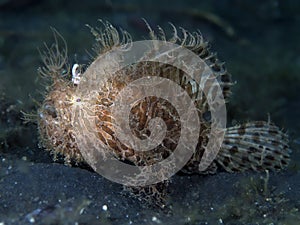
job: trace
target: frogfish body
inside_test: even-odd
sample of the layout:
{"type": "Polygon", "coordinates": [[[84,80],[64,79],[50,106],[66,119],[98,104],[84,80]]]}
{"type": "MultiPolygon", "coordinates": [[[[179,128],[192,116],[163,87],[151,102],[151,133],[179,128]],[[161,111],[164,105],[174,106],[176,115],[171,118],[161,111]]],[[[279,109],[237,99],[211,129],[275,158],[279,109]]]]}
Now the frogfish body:
{"type": "MultiPolygon", "coordinates": [[[[96,98],[90,99],[76,99],[76,92],[78,85],[70,80],[71,73],[69,68],[66,48],[60,48],[57,43],[60,39],[64,42],[60,35],[55,32],[55,43],[42,54],[44,65],[40,70],[43,77],[50,78],[50,83],[43,102],[38,111],[38,128],[41,146],[53,153],[55,160],[59,154],[64,157],[66,164],[81,163],[85,161],[78,144],[80,138],[74,128],[74,118],[72,107],[80,101],[89,101],[89,110],[95,120],[96,126],[96,136],[106,149],[119,160],[138,166],[152,165],[170,156],[176,147],[180,137],[181,124],[179,115],[175,107],[166,100],[160,97],[150,96],[142,99],[132,106],[128,120],[132,134],[141,139],[147,138],[151,133],[149,125],[151,119],[158,117],[164,121],[166,128],[165,136],[162,142],[149,151],[137,151],[123,143],[118,138],[112,125],[114,119],[109,108],[114,104],[116,97],[121,90],[133,81],[143,77],[157,76],[169,79],[178,84],[194,101],[200,123],[197,146],[192,156],[181,171],[187,173],[215,173],[220,169],[230,172],[250,170],[258,171],[283,169],[288,165],[291,151],[288,144],[288,135],[269,121],[254,121],[226,128],[224,139],[218,154],[206,171],[199,170],[199,166],[210,137],[211,121],[208,114],[209,108],[206,98],[198,89],[193,86],[193,80],[189,80],[183,71],[171,65],[154,62],[140,62],[119,71],[101,86],[96,98]]],[[[191,33],[183,29],[180,30],[181,34],[174,27],[174,34],[168,41],[162,29],[159,26],[160,34],[156,35],[149,26],[151,40],[159,40],[172,42],[188,49],[196,54],[210,67],[219,83],[225,100],[228,101],[231,93],[230,88],[233,84],[223,62],[219,61],[216,55],[210,51],[210,47],[199,32],[191,33]]],[[[132,42],[130,35],[124,31],[120,32],[109,23],[103,23],[103,29],[90,29],[96,40],[96,56],[90,66],[98,60],[104,54],[114,48],[132,42]]],[[[153,192],[158,192],[161,199],[166,185],[156,184],[150,187],[132,187],[132,192],[143,197],[154,196],[153,192]]],[[[87,77],[92,70],[88,68],[81,74],[82,78],[87,77]]],[[[87,128],[84,132],[88,135],[90,131],[87,128]]]]}

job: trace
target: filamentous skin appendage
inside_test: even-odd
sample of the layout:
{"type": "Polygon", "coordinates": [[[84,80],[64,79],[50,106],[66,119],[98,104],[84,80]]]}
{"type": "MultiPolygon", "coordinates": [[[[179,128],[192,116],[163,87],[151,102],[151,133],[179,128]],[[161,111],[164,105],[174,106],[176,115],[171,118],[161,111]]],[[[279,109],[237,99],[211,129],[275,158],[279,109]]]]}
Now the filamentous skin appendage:
{"type": "MultiPolygon", "coordinates": [[[[145,152],[138,152],[122,144],[116,137],[111,124],[112,119],[108,109],[121,89],[130,82],[143,76],[161,76],[175,81],[192,96],[194,91],[189,82],[180,82],[185,75],[175,67],[154,62],[137,63],[135,67],[124,69],[119,75],[115,76],[104,85],[92,109],[98,121],[97,128],[98,137],[117,158],[127,161],[135,165],[150,165],[167,157],[171,154],[175,147],[180,135],[180,126],[177,112],[167,101],[152,96],[140,101],[132,110],[129,123],[134,134],[140,138],[144,135],[148,135],[147,131],[148,122],[151,118],[159,116],[166,122],[168,129],[165,141],[154,150],[155,156],[145,152]]],[[[186,173],[216,173],[219,168],[229,172],[251,170],[258,171],[283,169],[288,165],[291,151],[288,144],[288,136],[270,121],[254,121],[227,128],[224,140],[218,155],[206,171],[199,171],[199,165],[209,138],[210,128],[210,121],[203,117],[208,109],[206,100],[195,101],[201,125],[197,148],[192,157],[182,170],[186,173]]],[[[76,103],[75,93],[80,76],[84,77],[85,73],[80,71],[79,65],[73,66],[73,72],[69,65],[65,40],[54,30],[55,42],[51,47],[47,47],[42,54],[44,65],[39,71],[42,76],[50,80],[43,102],[37,113],[38,117],[37,122],[41,146],[52,153],[55,160],[59,154],[64,157],[66,164],[85,162],[76,142],[77,138],[72,125],[72,105],[76,103]],[[63,46],[58,46],[59,41],[63,42],[63,46]],[[69,79],[73,74],[73,82],[69,79]]],[[[205,41],[199,32],[191,33],[183,29],[179,32],[173,25],[174,35],[168,40],[164,33],[155,34],[149,26],[150,38],[154,40],[167,40],[182,46],[192,51],[210,66],[222,89],[224,97],[228,102],[230,95],[230,88],[233,84],[224,64],[218,60],[215,54],[211,53],[209,44],[205,41]]],[[[95,59],[115,47],[128,43],[132,41],[130,35],[124,31],[120,32],[108,22],[102,24],[102,29],[90,29],[96,40],[96,55],[95,59]]],[[[131,187],[131,193],[147,201],[163,207],[166,191],[167,181],[145,187],[131,187]]]]}

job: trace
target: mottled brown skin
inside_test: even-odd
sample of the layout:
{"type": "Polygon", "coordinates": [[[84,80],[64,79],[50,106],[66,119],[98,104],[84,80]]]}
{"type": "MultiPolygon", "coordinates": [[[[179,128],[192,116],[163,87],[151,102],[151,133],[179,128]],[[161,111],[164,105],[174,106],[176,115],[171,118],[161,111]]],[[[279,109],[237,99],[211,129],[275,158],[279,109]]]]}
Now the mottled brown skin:
{"type": "MultiPolygon", "coordinates": [[[[164,142],[149,152],[138,152],[125,146],[117,139],[111,124],[113,119],[109,112],[109,108],[112,104],[118,92],[129,83],[143,76],[158,76],[167,78],[177,82],[195,101],[201,126],[197,148],[193,156],[182,171],[186,173],[215,173],[219,167],[228,172],[244,171],[250,169],[258,171],[282,169],[288,165],[290,150],[288,144],[288,136],[272,123],[261,121],[251,122],[233,127],[227,128],[224,141],[217,157],[206,171],[199,171],[199,165],[209,139],[210,127],[210,120],[206,118],[205,114],[208,110],[208,105],[205,96],[197,99],[198,91],[192,89],[191,84],[195,81],[183,82],[185,77],[184,73],[176,68],[158,63],[143,62],[124,70],[103,86],[93,109],[96,119],[98,138],[121,160],[125,160],[137,165],[150,165],[168,157],[176,147],[180,132],[180,120],[175,108],[165,100],[150,96],[139,102],[132,108],[130,118],[130,126],[133,133],[141,139],[149,135],[148,123],[151,118],[158,116],[164,120],[167,126],[167,133],[164,142]]],[[[45,66],[42,71],[44,76],[50,77],[52,84],[38,112],[38,123],[41,145],[53,153],[55,159],[58,154],[64,156],[67,164],[73,161],[77,163],[84,161],[76,142],[76,135],[72,126],[72,120],[71,107],[77,100],[74,95],[77,86],[61,76],[67,60],[66,51],[61,52],[57,46],[57,37],[56,44],[50,48],[46,48],[49,52],[44,57],[45,66]]],[[[182,38],[178,37],[176,29],[174,28],[174,35],[169,41],[183,46],[193,51],[211,67],[223,91],[224,98],[228,101],[230,94],[231,78],[222,62],[217,59],[215,54],[210,53],[208,42],[204,42],[200,33],[192,33],[182,30],[182,38]]],[[[103,54],[115,46],[123,44],[120,40],[119,34],[114,27],[107,23],[102,31],[91,30],[97,41],[97,55],[103,54]]],[[[131,187],[132,193],[162,207],[166,193],[167,181],[159,184],[145,187],[131,187]]],[[[149,27],[151,39],[165,40],[164,34],[157,37],[149,27]]]]}

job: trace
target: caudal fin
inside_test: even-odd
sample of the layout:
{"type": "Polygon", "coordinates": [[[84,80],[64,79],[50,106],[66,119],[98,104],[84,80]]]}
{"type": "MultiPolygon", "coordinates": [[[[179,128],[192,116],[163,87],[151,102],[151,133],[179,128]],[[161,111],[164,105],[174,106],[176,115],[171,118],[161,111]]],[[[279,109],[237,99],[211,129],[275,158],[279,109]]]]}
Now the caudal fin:
{"type": "Polygon", "coordinates": [[[220,151],[216,160],[218,164],[222,166],[227,172],[244,171],[250,169],[257,171],[268,170],[277,170],[285,168],[289,164],[291,150],[288,144],[288,135],[286,134],[273,124],[269,122],[259,121],[251,122],[236,126],[227,128],[224,140],[220,151]]]}

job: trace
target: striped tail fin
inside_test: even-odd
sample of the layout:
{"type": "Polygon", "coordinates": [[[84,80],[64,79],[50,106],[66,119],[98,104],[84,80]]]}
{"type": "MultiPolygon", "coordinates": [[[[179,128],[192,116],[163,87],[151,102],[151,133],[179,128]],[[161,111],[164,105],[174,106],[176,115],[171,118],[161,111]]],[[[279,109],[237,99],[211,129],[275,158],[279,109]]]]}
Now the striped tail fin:
{"type": "Polygon", "coordinates": [[[289,164],[291,150],[288,144],[288,135],[286,134],[273,124],[269,122],[260,121],[256,121],[228,128],[227,128],[224,140],[220,151],[215,161],[228,172],[243,171],[251,169],[256,171],[269,170],[277,170],[285,168],[289,164]]]}

